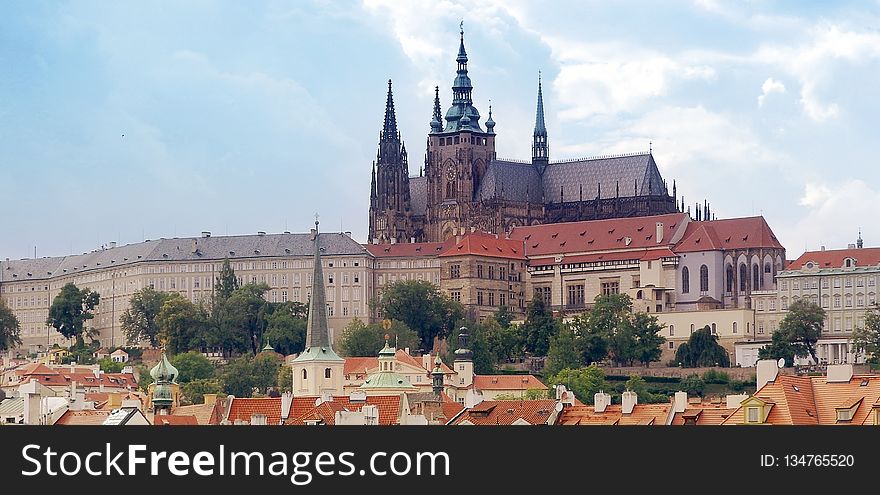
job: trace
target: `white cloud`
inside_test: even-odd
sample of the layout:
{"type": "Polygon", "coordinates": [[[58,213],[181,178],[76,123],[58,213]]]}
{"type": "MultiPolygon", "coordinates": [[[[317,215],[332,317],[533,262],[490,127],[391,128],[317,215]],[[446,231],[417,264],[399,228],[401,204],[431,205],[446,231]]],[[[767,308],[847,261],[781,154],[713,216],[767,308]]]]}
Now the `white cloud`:
{"type": "Polygon", "coordinates": [[[758,96],[757,102],[759,107],[762,107],[765,100],[770,94],[775,93],[785,93],[786,88],[782,82],[776,80],[771,77],[765,80],[761,87],[762,91],[762,94],[758,96]]]}
{"type": "Polygon", "coordinates": [[[785,245],[789,248],[788,257],[793,258],[805,248],[813,251],[823,245],[829,249],[842,248],[854,242],[860,230],[867,233],[880,231],[880,217],[870,214],[872,205],[880,204],[880,190],[875,189],[861,179],[849,179],[841,183],[833,184],[818,182],[810,182],[805,185],[803,195],[798,202],[801,209],[800,218],[788,228],[781,230],[785,245]]]}

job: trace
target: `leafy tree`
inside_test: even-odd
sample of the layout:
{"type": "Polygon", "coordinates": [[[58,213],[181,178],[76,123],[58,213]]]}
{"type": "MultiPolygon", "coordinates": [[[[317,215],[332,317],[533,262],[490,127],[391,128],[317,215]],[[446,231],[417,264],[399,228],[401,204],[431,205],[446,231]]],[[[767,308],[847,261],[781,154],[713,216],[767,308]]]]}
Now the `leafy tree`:
{"type": "Polygon", "coordinates": [[[680,385],[681,390],[686,392],[690,395],[697,396],[702,396],[705,389],[705,381],[697,374],[691,374],[681,380],[680,385]]]}
{"type": "Polygon", "coordinates": [[[21,345],[20,334],[20,324],[17,318],[10,308],[5,303],[1,298],[0,301],[0,352],[16,346],[21,345]]]}
{"type": "Polygon", "coordinates": [[[460,303],[453,301],[439,291],[438,287],[430,282],[417,280],[407,280],[394,282],[385,286],[381,301],[375,304],[385,318],[401,321],[419,334],[421,350],[426,351],[433,349],[435,340],[446,338],[454,328],[454,323],[464,317],[464,310],[460,303]]]}
{"type": "Polygon", "coordinates": [[[300,353],[304,350],[307,326],[307,311],[302,310],[303,304],[296,302],[286,302],[277,306],[267,318],[267,326],[264,335],[265,340],[278,352],[285,355],[300,353]]]}
{"type": "Polygon", "coordinates": [[[777,360],[781,358],[784,359],[787,366],[792,366],[794,363],[794,358],[797,352],[788,335],[777,330],[773,333],[771,343],[761,348],[758,355],[759,359],[772,359],[777,360]]]}
{"type": "Polygon", "coordinates": [[[174,355],[170,360],[171,364],[179,370],[178,382],[182,384],[190,381],[210,379],[214,377],[214,365],[202,353],[194,351],[190,351],[174,355]]]}
{"type": "Polygon", "coordinates": [[[604,372],[595,365],[577,369],[564,369],[547,380],[552,384],[551,388],[561,384],[565,385],[567,389],[571,390],[579,400],[587,404],[593,404],[595,393],[609,388],[608,384],[605,380],[604,372]]]}
{"type": "Polygon", "coordinates": [[[675,360],[680,363],[684,367],[703,367],[720,366],[725,367],[729,366],[729,357],[727,351],[717,342],[717,336],[712,334],[709,326],[706,326],[701,329],[697,330],[691,334],[688,341],[680,345],[676,353],[675,360]]]}
{"type": "MultiPolygon", "coordinates": [[[[520,330],[516,325],[509,324],[506,326],[499,321],[494,316],[485,319],[481,324],[487,347],[490,354],[496,366],[500,363],[511,361],[523,355],[523,343],[520,330]]],[[[501,318],[507,318],[504,314],[501,318]]]]}
{"type": "Polygon", "coordinates": [[[243,341],[247,343],[245,349],[249,349],[254,355],[258,354],[262,347],[264,329],[266,324],[265,319],[268,307],[269,306],[263,295],[270,289],[266,283],[259,284],[246,284],[235,290],[223,303],[225,312],[222,324],[228,329],[228,333],[234,334],[240,334],[238,341],[243,341]]]}
{"type": "Polygon", "coordinates": [[[106,373],[120,373],[125,365],[125,363],[114,362],[111,358],[101,358],[98,362],[100,369],[106,373]]]}
{"type": "Polygon", "coordinates": [[[650,362],[659,361],[662,351],[661,347],[667,340],[659,334],[666,327],[660,324],[656,316],[641,312],[634,314],[629,322],[635,342],[632,357],[648,367],[650,362]]]}
{"type": "Polygon", "coordinates": [[[449,344],[447,350],[446,362],[451,363],[455,361],[455,352],[459,347],[459,338],[462,326],[467,329],[468,337],[468,347],[471,351],[475,374],[490,374],[495,372],[495,364],[482,325],[460,320],[456,326],[457,328],[448,341],[449,344]]]}
{"type": "Polygon", "coordinates": [[[816,304],[803,299],[798,299],[789,306],[787,314],[780,323],[777,332],[781,332],[784,337],[792,343],[797,357],[804,357],[811,356],[814,362],[818,363],[818,358],[816,354],[816,344],[821,334],[825,318],[825,311],[816,304]]]}
{"type": "Polygon", "coordinates": [[[389,344],[398,348],[415,348],[419,343],[419,336],[401,321],[392,321],[390,328],[386,331],[381,324],[366,325],[359,319],[355,318],[343,330],[340,349],[345,356],[352,357],[376,357],[385,344],[385,335],[389,336],[389,344]]]}
{"type": "Polygon", "coordinates": [[[277,384],[279,370],[282,365],[281,359],[274,354],[262,353],[255,357],[245,356],[231,361],[225,370],[224,379],[226,393],[241,397],[251,397],[255,391],[267,391],[277,384]]]}
{"type": "Polygon", "coordinates": [[[143,364],[139,364],[136,369],[138,378],[138,386],[140,390],[146,393],[149,385],[153,382],[152,378],[150,375],[150,368],[143,364]]]}
{"type": "Polygon", "coordinates": [[[144,340],[148,340],[153,347],[157,347],[159,343],[158,339],[159,327],[157,317],[164,303],[168,299],[169,293],[156,291],[148,286],[132,294],[129,307],[123,313],[120,319],[123,332],[129,345],[135,345],[144,340]]]}
{"type": "Polygon", "coordinates": [[[549,350],[550,342],[551,337],[557,334],[560,326],[559,321],[553,317],[552,313],[547,307],[542,297],[535,294],[527,309],[526,320],[520,328],[523,334],[525,350],[537,356],[546,356],[549,350]]]}
{"type": "Polygon", "coordinates": [[[631,374],[625,385],[626,390],[629,390],[636,393],[640,402],[647,403],[653,402],[654,396],[648,390],[647,384],[644,379],[644,378],[636,374],[631,374]]]}
{"type": "Polygon", "coordinates": [[[548,362],[545,368],[545,372],[551,376],[556,374],[565,369],[578,369],[583,365],[582,354],[578,351],[577,338],[573,329],[570,325],[563,325],[558,334],[551,338],[548,354],[548,362]]]}
{"type": "Polygon", "coordinates": [[[504,329],[511,327],[513,319],[515,318],[515,316],[508,306],[504,305],[497,310],[493,316],[494,320],[504,329]]]}
{"type": "Polygon", "coordinates": [[[220,379],[195,379],[181,384],[180,388],[182,393],[191,404],[200,404],[204,403],[204,394],[222,394],[224,390],[224,385],[220,379]]]}
{"type": "MultiPolygon", "coordinates": [[[[853,341],[855,349],[859,352],[864,352],[868,358],[869,362],[876,364],[880,361],[880,305],[874,305],[876,306],[865,314],[864,326],[856,329],[853,333],[853,341]]],[[[0,343],[0,349],[2,349],[2,343],[0,343]]]]}
{"type": "Polygon", "coordinates": [[[280,392],[292,392],[292,367],[288,365],[282,365],[279,369],[278,373],[277,378],[276,386],[280,392]]]}
{"type": "Polygon", "coordinates": [[[229,298],[233,292],[239,289],[239,285],[238,280],[232,268],[228,258],[225,258],[219,275],[215,282],[215,297],[216,301],[221,303],[229,298]]]}
{"type": "Polygon", "coordinates": [[[202,307],[196,305],[178,293],[170,293],[157,316],[157,322],[159,326],[159,340],[164,342],[168,351],[173,354],[185,353],[190,350],[195,350],[204,345],[209,326],[209,321],[207,313],[202,307]]]}
{"type": "Polygon", "coordinates": [[[582,363],[590,364],[604,360],[608,353],[608,336],[602,333],[603,329],[590,325],[590,313],[582,313],[577,315],[567,324],[572,330],[576,338],[576,350],[580,353],[582,363]]]}
{"type": "Polygon", "coordinates": [[[618,363],[632,362],[635,358],[636,348],[634,330],[632,326],[627,324],[631,316],[632,302],[630,297],[626,294],[613,294],[609,295],[600,295],[595,298],[594,306],[589,313],[588,325],[596,335],[605,336],[608,341],[608,352],[612,360],[618,363]]]}
{"type": "Polygon", "coordinates": [[[97,333],[93,330],[84,331],[84,322],[95,317],[92,311],[100,303],[100,294],[89,289],[79,289],[74,283],[69,282],[64,285],[59,293],[55,298],[49,310],[49,317],[46,324],[53,327],[62,335],[67,338],[76,338],[76,347],[84,348],[84,335],[91,338],[97,333]]]}

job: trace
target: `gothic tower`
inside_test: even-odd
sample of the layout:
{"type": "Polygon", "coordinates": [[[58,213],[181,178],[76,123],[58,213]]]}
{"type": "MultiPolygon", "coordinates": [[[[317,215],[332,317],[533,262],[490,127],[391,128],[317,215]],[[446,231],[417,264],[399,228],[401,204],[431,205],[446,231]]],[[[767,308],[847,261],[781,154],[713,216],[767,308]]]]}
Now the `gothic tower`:
{"type": "Polygon", "coordinates": [[[376,160],[373,164],[369,218],[369,241],[375,243],[408,242],[413,234],[408,165],[406,149],[401,139],[397,126],[392,93],[392,83],[389,79],[383,128],[381,132],[376,160]]]}
{"type": "Polygon", "coordinates": [[[427,199],[425,235],[427,241],[442,241],[470,229],[473,216],[472,211],[479,188],[488,166],[495,154],[495,135],[493,130],[484,131],[480,125],[480,114],[473,104],[472,93],[473,88],[467,69],[468,58],[465,49],[462,29],[458,54],[456,58],[457,70],[452,88],[453,94],[452,104],[445,114],[445,128],[440,121],[439,108],[439,94],[435,94],[434,110],[428,138],[425,171],[427,179],[427,199]]]}
{"type": "Polygon", "coordinates": [[[532,163],[538,169],[539,173],[543,173],[549,161],[549,146],[547,132],[544,120],[544,113],[541,80],[540,73],[539,73],[536,120],[533,136],[532,155],[532,163]]]}

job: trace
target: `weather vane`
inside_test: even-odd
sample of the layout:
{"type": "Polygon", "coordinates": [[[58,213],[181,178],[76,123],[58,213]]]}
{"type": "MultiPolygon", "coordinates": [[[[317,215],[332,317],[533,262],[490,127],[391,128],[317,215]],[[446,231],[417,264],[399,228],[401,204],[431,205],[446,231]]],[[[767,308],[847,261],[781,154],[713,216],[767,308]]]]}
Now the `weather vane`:
{"type": "Polygon", "coordinates": [[[460,32],[463,36],[463,18],[460,22],[460,32]]]}

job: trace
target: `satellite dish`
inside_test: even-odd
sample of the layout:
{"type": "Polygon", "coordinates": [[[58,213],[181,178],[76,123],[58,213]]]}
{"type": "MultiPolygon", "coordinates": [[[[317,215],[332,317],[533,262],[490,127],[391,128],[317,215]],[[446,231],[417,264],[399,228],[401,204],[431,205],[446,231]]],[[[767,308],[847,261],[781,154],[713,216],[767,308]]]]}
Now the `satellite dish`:
{"type": "Polygon", "coordinates": [[[555,410],[558,412],[560,412],[563,410],[564,406],[562,402],[558,402],[555,406],[555,410]]]}
{"type": "Polygon", "coordinates": [[[779,359],[777,362],[778,367],[780,368],[784,368],[785,366],[785,359],[783,358],[779,358],[779,359]]]}

